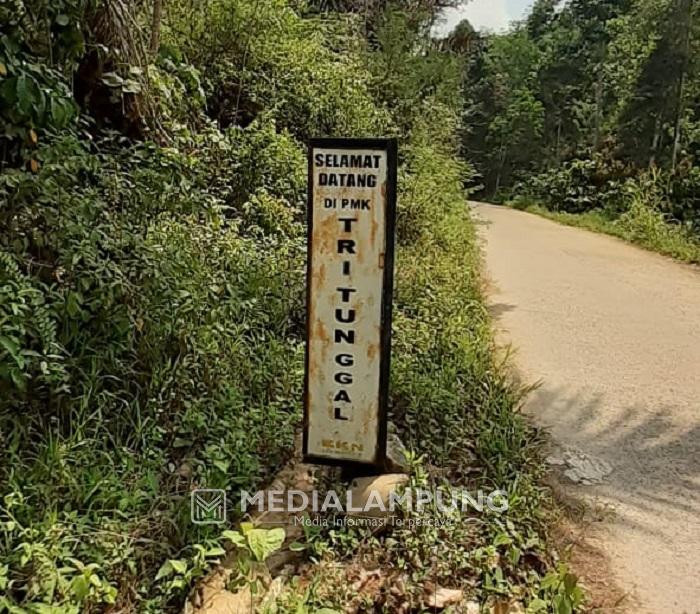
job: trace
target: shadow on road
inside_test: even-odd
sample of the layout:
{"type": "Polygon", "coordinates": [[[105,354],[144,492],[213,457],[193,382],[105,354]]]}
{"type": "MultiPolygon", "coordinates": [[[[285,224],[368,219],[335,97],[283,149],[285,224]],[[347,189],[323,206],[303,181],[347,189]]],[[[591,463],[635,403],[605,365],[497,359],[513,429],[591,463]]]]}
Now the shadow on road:
{"type": "Polygon", "coordinates": [[[553,438],[563,446],[572,446],[612,464],[613,471],[601,485],[580,487],[602,496],[616,507],[619,520],[645,532],[663,536],[665,531],[654,530],[643,519],[649,515],[664,518],[680,511],[697,517],[700,501],[698,484],[700,480],[700,427],[696,426],[688,430],[680,430],[669,417],[674,415],[675,408],[669,406],[649,407],[625,407],[612,412],[605,405],[605,395],[586,395],[572,392],[565,387],[553,387],[544,385],[531,392],[526,404],[526,412],[535,416],[539,425],[550,426],[553,438]],[[601,416],[613,414],[613,419],[601,424],[601,416]],[[562,416],[566,416],[566,429],[561,428],[562,416]],[[569,435],[575,431],[575,440],[569,435]]]}

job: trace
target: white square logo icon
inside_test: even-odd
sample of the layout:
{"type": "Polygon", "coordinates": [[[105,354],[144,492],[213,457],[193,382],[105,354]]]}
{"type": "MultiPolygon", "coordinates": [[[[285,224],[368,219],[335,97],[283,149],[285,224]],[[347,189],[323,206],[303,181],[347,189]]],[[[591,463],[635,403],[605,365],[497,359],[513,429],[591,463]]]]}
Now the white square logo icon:
{"type": "Polygon", "coordinates": [[[224,490],[216,489],[196,489],[191,492],[191,519],[194,524],[223,524],[226,520],[226,494],[224,490]]]}

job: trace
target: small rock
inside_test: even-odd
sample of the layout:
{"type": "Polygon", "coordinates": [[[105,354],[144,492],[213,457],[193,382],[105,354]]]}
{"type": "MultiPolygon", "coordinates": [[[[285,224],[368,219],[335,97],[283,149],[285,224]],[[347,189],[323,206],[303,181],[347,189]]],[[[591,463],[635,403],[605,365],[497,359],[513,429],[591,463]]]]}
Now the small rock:
{"type": "Polygon", "coordinates": [[[602,482],[612,471],[612,466],[604,460],[595,458],[588,455],[577,449],[569,449],[564,452],[563,458],[567,467],[563,474],[572,481],[584,484],[594,484],[602,482]]]}
{"type": "Polygon", "coordinates": [[[408,483],[409,477],[405,474],[397,473],[361,478],[357,478],[352,481],[348,496],[353,508],[347,510],[348,516],[355,516],[381,518],[390,516],[389,503],[390,495],[398,491],[400,487],[408,483]]]}
{"type": "Polygon", "coordinates": [[[391,432],[390,429],[387,439],[386,466],[387,470],[393,473],[404,473],[408,472],[409,468],[406,458],[407,449],[396,432],[391,432]]]}
{"type": "Polygon", "coordinates": [[[503,601],[496,601],[490,608],[490,614],[525,614],[525,609],[523,605],[519,602],[503,601]]]}
{"type": "Polygon", "coordinates": [[[428,607],[441,609],[451,605],[456,605],[460,603],[464,596],[463,591],[459,589],[451,589],[440,587],[431,587],[426,593],[424,601],[428,607]]]}
{"type": "Polygon", "coordinates": [[[546,458],[546,462],[550,465],[557,466],[561,466],[566,465],[566,461],[562,458],[557,456],[551,455],[546,458]]]}
{"type": "Polygon", "coordinates": [[[253,598],[249,587],[246,587],[235,593],[226,590],[218,592],[205,600],[201,608],[196,610],[196,614],[249,614],[253,609],[253,598]]]}

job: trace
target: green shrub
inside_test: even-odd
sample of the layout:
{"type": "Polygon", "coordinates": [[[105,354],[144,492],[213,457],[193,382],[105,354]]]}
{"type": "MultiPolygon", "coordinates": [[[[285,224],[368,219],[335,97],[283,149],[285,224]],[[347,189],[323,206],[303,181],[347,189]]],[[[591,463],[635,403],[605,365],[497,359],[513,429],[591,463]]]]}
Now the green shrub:
{"type": "Polygon", "coordinates": [[[619,163],[598,159],[578,159],[567,162],[560,166],[531,177],[525,181],[516,185],[513,190],[515,195],[536,200],[551,210],[572,213],[580,213],[596,209],[614,209],[618,207],[623,193],[623,185],[627,175],[626,169],[619,163]]]}
{"type": "Polygon", "coordinates": [[[696,236],[700,236],[700,168],[696,165],[680,165],[668,178],[666,197],[661,206],[673,219],[688,227],[696,236]]]}
{"type": "MultiPolygon", "coordinates": [[[[303,367],[306,162],[304,144],[309,135],[375,136],[401,132],[401,152],[395,340],[392,411],[409,444],[461,476],[460,467],[478,461],[480,482],[508,486],[518,501],[534,479],[528,430],[512,410],[518,395],[493,361],[488,319],[481,299],[476,244],[462,189],[473,177],[472,166],[456,160],[459,100],[458,62],[428,42],[416,20],[392,11],[375,40],[364,39],[357,15],[302,18],[303,5],[291,0],[167,1],[160,50],[137,67],[96,39],[89,46],[115,65],[103,79],[115,125],[126,129],[133,107],[126,102],[147,82],[152,141],[138,141],[104,127],[105,117],[78,116],[67,84],[84,53],[82,36],[89,33],[83,0],[11,2],[21,9],[0,42],[0,102],[13,149],[0,178],[0,611],[92,612],[109,610],[178,611],[191,584],[221,555],[211,530],[190,523],[187,497],[194,487],[252,490],[264,484],[290,453],[301,416],[303,367]],[[46,17],[35,24],[32,10],[46,17]]],[[[130,23],[139,31],[149,5],[136,3],[130,23]]],[[[100,3],[91,8],[112,9],[123,3],[100,3]]],[[[128,38],[140,44],[143,30],[128,38]]],[[[491,527],[480,538],[492,540],[491,527]]]]}
{"type": "Polygon", "coordinates": [[[666,254],[687,262],[700,262],[700,241],[697,236],[665,212],[664,200],[657,183],[652,175],[650,179],[628,187],[629,193],[629,207],[614,223],[616,231],[626,239],[655,251],[666,254]]]}
{"type": "Polygon", "coordinates": [[[183,46],[185,52],[198,67],[206,68],[210,114],[223,126],[238,124],[246,125],[264,111],[274,114],[278,125],[302,141],[314,136],[332,135],[365,136],[385,133],[390,123],[390,114],[377,105],[370,90],[371,79],[361,51],[363,44],[359,38],[352,36],[346,22],[329,17],[322,21],[302,18],[289,0],[269,0],[253,3],[242,0],[217,0],[200,7],[174,12],[168,43],[174,47],[183,46]],[[186,38],[181,35],[182,30],[190,34],[186,38]]]}
{"type": "MultiPolygon", "coordinates": [[[[39,148],[40,172],[10,171],[1,174],[2,214],[0,218],[0,388],[1,498],[0,507],[9,603],[52,603],[68,610],[112,600],[118,578],[136,575],[138,564],[150,568],[197,539],[198,533],[184,513],[183,495],[195,484],[232,489],[257,487],[287,455],[301,411],[304,243],[297,213],[287,200],[265,192],[266,184],[297,201],[299,181],[287,175],[245,174],[237,182],[254,191],[236,207],[227,206],[216,189],[236,166],[209,164],[210,160],[233,156],[237,137],[199,141],[198,156],[145,144],[122,148],[101,141],[98,153],[71,135],[39,148]],[[75,574],[99,581],[105,590],[82,590],[75,574]],[[134,538],[145,532],[161,537],[159,548],[134,538]],[[76,533],[99,531],[91,540],[75,540],[76,533]],[[119,539],[98,537],[111,531],[119,523],[119,539]]],[[[263,163],[299,160],[296,149],[281,135],[282,150],[260,148],[263,163]]],[[[152,576],[138,571],[145,592],[153,597],[152,576]]]]}
{"type": "Polygon", "coordinates": [[[67,0],[57,3],[44,0],[11,0],[0,7],[0,22],[2,26],[0,33],[0,119],[2,123],[0,143],[7,139],[10,143],[23,141],[31,145],[38,139],[35,130],[64,128],[77,116],[77,107],[73,100],[70,85],[70,72],[77,58],[84,50],[84,42],[81,30],[81,24],[86,4],[84,0],[67,0]],[[36,29],[34,21],[37,15],[41,15],[42,27],[36,29]]]}
{"type": "Polygon", "coordinates": [[[419,135],[407,152],[406,180],[402,184],[399,196],[398,229],[400,244],[397,261],[395,347],[392,377],[395,416],[413,447],[428,454],[431,461],[442,465],[463,462],[465,449],[476,450],[492,484],[507,482],[528,464],[528,428],[512,410],[519,396],[494,362],[489,318],[484,306],[478,269],[479,255],[474,229],[469,216],[462,183],[471,175],[469,168],[453,159],[447,151],[431,147],[419,135]],[[430,439],[422,436],[427,430],[431,433],[430,439]]]}

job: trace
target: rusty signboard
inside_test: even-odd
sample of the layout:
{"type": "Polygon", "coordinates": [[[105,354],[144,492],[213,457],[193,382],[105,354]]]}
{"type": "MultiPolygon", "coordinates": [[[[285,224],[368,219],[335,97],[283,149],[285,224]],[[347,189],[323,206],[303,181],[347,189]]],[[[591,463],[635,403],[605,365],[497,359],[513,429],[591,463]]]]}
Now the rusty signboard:
{"type": "Polygon", "coordinates": [[[396,188],[396,141],[392,139],[318,139],[311,142],[309,152],[308,254],[304,456],[309,463],[379,465],[384,462],[386,450],[386,417],[388,400],[396,188]]]}

